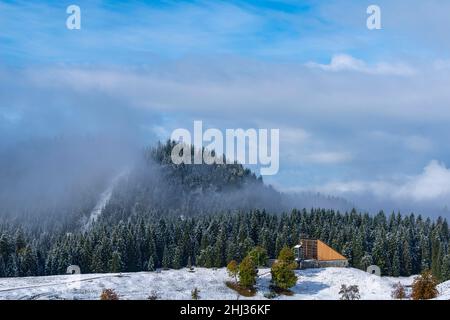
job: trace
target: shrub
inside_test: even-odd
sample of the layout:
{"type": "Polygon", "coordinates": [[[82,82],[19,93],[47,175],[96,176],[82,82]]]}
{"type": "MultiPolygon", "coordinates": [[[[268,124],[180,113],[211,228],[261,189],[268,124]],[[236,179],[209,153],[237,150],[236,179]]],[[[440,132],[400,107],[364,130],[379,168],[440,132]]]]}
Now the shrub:
{"type": "Polygon", "coordinates": [[[147,299],[148,300],[158,300],[159,298],[159,297],[158,293],[154,290],[153,289],[147,299]]]}
{"type": "Polygon", "coordinates": [[[436,278],[432,274],[429,270],[425,270],[422,274],[415,278],[412,287],[412,299],[417,300],[431,299],[436,297],[438,294],[437,286],[438,282],[436,278]]]}
{"type": "Polygon", "coordinates": [[[191,296],[193,300],[199,300],[200,298],[199,294],[200,292],[200,291],[196,286],[191,292],[191,296]]]}
{"type": "Polygon", "coordinates": [[[339,293],[341,295],[340,300],[359,300],[360,298],[359,287],[356,285],[352,285],[347,287],[346,285],[342,285],[340,290],[339,293]]]}
{"type": "Polygon", "coordinates": [[[392,293],[392,297],[395,299],[399,299],[401,300],[407,298],[404,286],[399,282],[395,285],[394,286],[394,290],[392,293]]]}
{"type": "Polygon", "coordinates": [[[119,300],[119,298],[116,292],[112,289],[104,289],[101,294],[100,299],[101,300],[119,300]]]}
{"type": "Polygon", "coordinates": [[[266,293],[265,292],[264,297],[268,299],[273,299],[277,297],[278,296],[276,292],[272,291],[266,293]]]}

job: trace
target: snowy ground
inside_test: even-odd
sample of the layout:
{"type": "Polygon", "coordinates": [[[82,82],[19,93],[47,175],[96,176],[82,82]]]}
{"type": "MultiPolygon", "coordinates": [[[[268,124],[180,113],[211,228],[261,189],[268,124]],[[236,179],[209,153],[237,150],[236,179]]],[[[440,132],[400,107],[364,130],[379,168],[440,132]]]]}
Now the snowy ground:
{"type": "MultiPolygon", "coordinates": [[[[98,299],[103,288],[112,288],[118,293],[121,299],[146,299],[153,291],[158,293],[159,299],[191,299],[191,289],[197,287],[200,291],[200,299],[225,299],[233,300],[238,298],[236,292],[226,287],[225,281],[230,280],[225,269],[209,269],[199,268],[192,272],[185,270],[171,270],[156,272],[149,272],[114,274],[95,274],[16,278],[0,278],[0,299],[98,299]]],[[[350,285],[355,284],[359,286],[362,299],[391,299],[392,286],[399,281],[405,285],[410,285],[414,277],[404,278],[378,277],[353,268],[327,268],[297,271],[299,278],[297,285],[292,289],[295,295],[278,297],[282,299],[338,299],[340,286],[344,284],[350,285]]],[[[264,299],[264,294],[269,292],[270,276],[270,269],[260,269],[257,286],[258,292],[254,299],[264,299]]],[[[450,299],[450,281],[440,285],[441,294],[440,298],[450,299]]]]}

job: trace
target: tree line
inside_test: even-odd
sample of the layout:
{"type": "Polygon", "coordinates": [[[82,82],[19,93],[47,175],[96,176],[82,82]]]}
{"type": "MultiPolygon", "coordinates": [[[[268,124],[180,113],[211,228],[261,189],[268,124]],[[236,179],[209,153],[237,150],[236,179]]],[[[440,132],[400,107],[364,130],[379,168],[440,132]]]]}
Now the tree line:
{"type": "Polygon", "coordinates": [[[0,226],[0,277],[29,276],[63,274],[71,263],[79,265],[84,273],[151,271],[157,268],[172,268],[177,269],[189,266],[208,267],[225,267],[232,259],[241,262],[255,246],[263,247],[270,258],[277,257],[283,247],[296,245],[301,235],[322,240],[348,258],[350,265],[363,270],[372,264],[378,265],[386,276],[409,276],[430,269],[433,275],[441,281],[450,279],[449,226],[444,218],[433,220],[414,215],[403,216],[399,213],[387,215],[383,212],[373,215],[353,211],[346,213],[320,209],[306,210],[293,210],[289,213],[273,214],[260,209],[243,212],[225,212],[212,215],[182,216],[166,215],[162,212],[136,213],[123,220],[117,221],[117,215],[105,213],[89,231],[68,233],[40,233],[24,230],[6,225],[0,226]]]}

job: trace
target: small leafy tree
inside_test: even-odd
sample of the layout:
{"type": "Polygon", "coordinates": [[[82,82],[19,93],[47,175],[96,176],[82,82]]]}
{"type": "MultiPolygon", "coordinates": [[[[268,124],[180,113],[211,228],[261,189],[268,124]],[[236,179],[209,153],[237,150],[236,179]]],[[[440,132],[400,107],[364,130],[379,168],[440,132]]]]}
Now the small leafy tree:
{"type": "Polygon", "coordinates": [[[229,276],[233,278],[237,283],[237,276],[239,272],[239,267],[238,263],[234,260],[232,260],[228,263],[227,267],[227,271],[229,276]]]}
{"type": "Polygon", "coordinates": [[[280,252],[279,256],[277,260],[273,265],[271,269],[272,281],[276,287],[286,290],[292,287],[296,284],[298,278],[295,274],[294,270],[297,268],[297,264],[295,260],[293,251],[289,247],[284,247],[280,252]]]}
{"type": "Polygon", "coordinates": [[[340,290],[339,293],[341,295],[340,300],[359,300],[360,298],[359,287],[356,285],[349,285],[351,286],[342,285],[340,290]]]}
{"type": "Polygon", "coordinates": [[[119,298],[116,292],[112,289],[104,289],[101,294],[100,299],[101,300],[119,300],[119,298]]]}
{"type": "Polygon", "coordinates": [[[406,298],[406,292],[404,286],[399,282],[395,285],[394,286],[394,291],[392,292],[392,296],[394,299],[398,299],[402,300],[406,298]]]}
{"type": "Polygon", "coordinates": [[[239,284],[243,287],[248,288],[252,288],[256,283],[257,270],[253,261],[249,256],[248,256],[243,259],[239,266],[239,274],[238,272],[239,280],[239,284]]]}
{"type": "Polygon", "coordinates": [[[436,278],[432,274],[430,270],[426,270],[419,275],[419,276],[415,278],[412,287],[412,296],[411,294],[412,299],[417,300],[431,299],[437,297],[438,293],[437,286],[438,282],[436,278]]]}

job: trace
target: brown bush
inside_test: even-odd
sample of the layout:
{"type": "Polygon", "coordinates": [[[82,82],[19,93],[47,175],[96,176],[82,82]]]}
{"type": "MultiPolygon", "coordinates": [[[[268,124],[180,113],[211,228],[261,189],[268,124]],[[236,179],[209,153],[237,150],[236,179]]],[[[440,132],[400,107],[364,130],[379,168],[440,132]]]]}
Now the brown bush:
{"type": "Polygon", "coordinates": [[[392,292],[392,296],[394,299],[398,299],[402,300],[406,298],[407,298],[405,288],[399,281],[394,287],[394,291],[392,292]]]}
{"type": "Polygon", "coordinates": [[[100,299],[101,300],[119,300],[119,298],[116,292],[112,289],[104,289],[101,294],[100,299]]]}
{"type": "Polygon", "coordinates": [[[432,274],[429,270],[425,271],[419,276],[415,278],[412,287],[412,299],[417,300],[431,299],[437,297],[438,293],[437,286],[438,282],[436,278],[432,274]]]}

